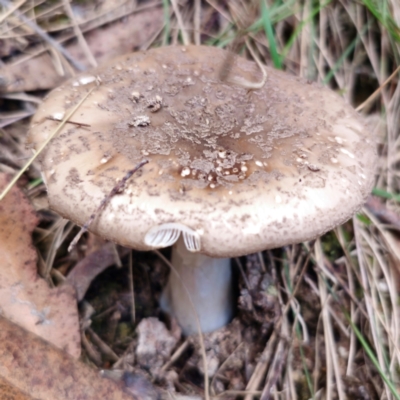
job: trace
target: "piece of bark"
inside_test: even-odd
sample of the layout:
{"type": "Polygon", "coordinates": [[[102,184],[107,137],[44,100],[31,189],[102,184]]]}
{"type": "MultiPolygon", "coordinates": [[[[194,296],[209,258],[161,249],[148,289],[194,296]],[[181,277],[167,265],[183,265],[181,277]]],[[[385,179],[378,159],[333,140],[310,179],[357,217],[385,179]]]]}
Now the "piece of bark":
{"type": "MultiPolygon", "coordinates": [[[[45,280],[38,276],[36,267],[37,259],[36,251],[33,247],[31,238],[32,232],[38,221],[31,205],[20,189],[15,186],[0,203],[0,253],[2,257],[0,265],[0,314],[28,330],[49,341],[58,347],[66,351],[71,355],[78,358],[81,352],[79,319],[74,289],[69,286],[50,288],[45,280]]],[[[0,193],[8,182],[5,174],[0,174],[0,193]]]]}
{"type": "MultiPolygon", "coordinates": [[[[154,7],[128,16],[104,27],[95,29],[85,34],[85,38],[92,53],[99,64],[119,55],[133,51],[147,41],[162,28],[163,20],[163,9],[154,7]]],[[[25,55],[14,59],[0,70],[0,91],[8,92],[41,90],[52,89],[71,76],[68,69],[64,69],[64,75],[61,75],[54,65],[54,58],[49,52],[45,51],[34,57],[28,59],[25,55]]],[[[77,42],[64,47],[73,58],[88,68],[90,65],[83,50],[77,42]]]]}
{"type": "Polygon", "coordinates": [[[0,316],[0,377],[23,392],[28,393],[35,399],[46,400],[96,400],[100,399],[115,400],[140,400],[141,398],[128,393],[122,385],[108,379],[100,377],[97,371],[69,356],[49,343],[0,316]]]}

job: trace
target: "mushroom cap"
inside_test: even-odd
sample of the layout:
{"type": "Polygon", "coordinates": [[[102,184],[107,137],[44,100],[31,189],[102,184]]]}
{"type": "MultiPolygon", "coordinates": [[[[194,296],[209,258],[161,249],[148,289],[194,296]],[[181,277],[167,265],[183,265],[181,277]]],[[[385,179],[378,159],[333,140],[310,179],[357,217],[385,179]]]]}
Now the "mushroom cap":
{"type": "Polygon", "coordinates": [[[123,191],[113,196],[90,227],[93,232],[123,245],[141,250],[164,246],[166,242],[149,240],[149,232],[156,232],[160,225],[166,227],[162,234],[169,235],[168,227],[188,228],[199,241],[197,250],[214,257],[236,256],[315,238],[349,219],[363,204],[372,187],[377,147],[357,113],[331,90],[267,67],[268,78],[264,88],[251,91],[235,83],[240,79],[261,80],[261,72],[253,62],[235,56],[228,80],[221,82],[219,73],[228,52],[217,48],[202,46],[172,46],[124,55],[88,73],[79,75],[51,92],[39,108],[31,123],[29,141],[36,149],[60,123],[52,119],[62,118],[92,87],[98,85],[41,155],[40,160],[51,209],[82,226],[126,172],[146,158],[150,161],[128,180],[123,191]]]}

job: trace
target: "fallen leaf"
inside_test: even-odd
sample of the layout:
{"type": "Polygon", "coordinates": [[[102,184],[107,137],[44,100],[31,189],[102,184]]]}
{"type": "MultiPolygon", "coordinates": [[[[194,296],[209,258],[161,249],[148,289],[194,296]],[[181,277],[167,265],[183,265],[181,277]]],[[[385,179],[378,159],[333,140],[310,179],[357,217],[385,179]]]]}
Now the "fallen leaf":
{"type": "MultiPolygon", "coordinates": [[[[130,52],[152,38],[161,28],[163,23],[163,13],[160,7],[142,11],[128,16],[104,27],[93,30],[85,34],[85,38],[92,53],[99,64],[119,55],[130,52]]],[[[63,76],[55,66],[54,59],[50,52],[44,51],[34,57],[21,56],[12,60],[11,62],[0,69],[0,79],[1,84],[0,91],[8,92],[42,90],[54,88],[71,76],[66,69],[63,76]]],[[[73,58],[88,68],[90,65],[83,50],[77,42],[64,47],[73,58]]],[[[30,49],[28,53],[33,54],[35,49],[30,49]]]]}
{"type": "Polygon", "coordinates": [[[109,379],[101,378],[97,371],[69,356],[49,343],[30,333],[0,316],[0,376],[7,382],[24,393],[29,393],[34,399],[47,400],[96,400],[100,399],[113,400],[123,400],[142,399],[142,397],[131,395],[123,387],[123,383],[119,384],[109,379]]]}
{"type": "MultiPolygon", "coordinates": [[[[50,289],[46,281],[38,276],[36,267],[37,257],[31,238],[32,232],[37,223],[37,218],[31,205],[20,189],[15,186],[0,203],[0,253],[2,257],[0,261],[0,314],[28,330],[45,339],[67,352],[74,357],[79,357],[81,351],[79,322],[75,292],[72,287],[66,286],[50,289]]],[[[0,174],[0,193],[7,183],[5,174],[0,174]]]]}
{"type": "MultiPolygon", "coordinates": [[[[91,253],[77,263],[68,275],[66,280],[64,283],[75,288],[78,301],[80,301],[84,298],[85,294],[91,283],[99,274],[109,267],[116,263],[116,256],[113,243],[106,243],[99,249],[91,253]]],[[[121,251],[121,256],[127,255],[130,249],[123,248],[121,251]]]]}
{"type": "Polygon", "coordinates": [[[5,400],[38,400],[40,399],[36,399],[25,393],[24,393],[14,386],[12,385],[0,376],[0,399],[5,400]]]}

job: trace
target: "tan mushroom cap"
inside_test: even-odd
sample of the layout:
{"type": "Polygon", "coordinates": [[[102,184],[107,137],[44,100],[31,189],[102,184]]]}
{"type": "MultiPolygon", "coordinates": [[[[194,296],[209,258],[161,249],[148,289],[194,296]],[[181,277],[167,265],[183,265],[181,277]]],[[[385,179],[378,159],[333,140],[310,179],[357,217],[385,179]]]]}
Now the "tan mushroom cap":
{"type": "MultiPolygon", "coordinates": [[[[215,257],[236,256],[311,239],[346,221],[360,208],[370,191],[373,180],[376,155],[375,144],[355,111],[333,92],[320,86],[269,68],[266,85],[261,90],[249,90],[236,84],[219,80],[219,74],[226,52],[218,48],[199,46],[161,48],[127,55],[69,81],[50,93],[34,116],[30,131],[30,142],[37,148],[59,124],[50,118],[61,118],[95,85],[95,90],[78,110],[41,156],[41,162],[51,208],[80,225],[84,224],[103,199],[126,173],[146,157],[149,161],[128,182],[123,192],[114,196],[101,215],[91,227],[93,232],[126,246],[145,250],[153,247],[145,243],[144,236],[155,226],[168,223],[182,224],[197,233],[202,252],[215,257]]],[[[254,63],[238,57],[234,61],[230,79],[261,80],[261,73],[254,63]]]]}

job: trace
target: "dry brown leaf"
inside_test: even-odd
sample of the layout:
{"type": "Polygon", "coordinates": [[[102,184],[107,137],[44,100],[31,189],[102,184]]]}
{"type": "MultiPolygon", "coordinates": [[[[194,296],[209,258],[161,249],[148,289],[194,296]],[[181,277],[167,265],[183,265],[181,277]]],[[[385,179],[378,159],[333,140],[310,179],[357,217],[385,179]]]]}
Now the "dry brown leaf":
{"type": "Polygon", "coordinates": [[[114,400],[125,400],[140,399],[139,397],[132,395],[115,382],[105,378],[101,378],[97,371],[82,363],[73,359],[55,347],[12,323],[4,318],[0,317],[0,377],[23,392],[28,393],[35,399],[46,400],[97,400],[101,399],[114,400]]]}
{"type": "MultiPolygon", "coordinates": [[[[37,257],[31,238],[32,232],[37,223],[37,218],[29,202],[18,188],[14,187],[11,191],[0,203],[0,253],[2,257],[0,261],[0,315],[5,317],[66,351],[74,357],[79,357],[81,349],[78,313],[74,289],[68,286],[50,289],[45,281],[37,275],[36,263],[37,257]]],[[[7,180],[5,174],[0,174],[0,191],[5,187],[7,180]]]]}
{"type": "MultiPolygon", "coordinates": [[[[116,257],[113,243],[106,243],[99,249],[91,253],[77,263],[67,277],[65,283],[75,288],[78,301],[80,301],[84,298],[85,294],[91,283],[99,274],[109,267],[116,263],[116,257]]],[[[124,248],[120,251],[122,256],[126,255],[130,250],[124,248]]]]}
{"type": "Polygon", "coordinates": [[[36,398],[36,399],[25,393],[24,393],[14,386],[12,385],[0,376],[0,399],[5,400],[40,400],[36,398]]]}
{"type": "MultiPolygon", "coordinates": [[[[163,13],[161,8],[153,8],[133,14],[113,23],[85,34],[85,38],[92,53],[99,64],[119,55],[127,53],[142,45],[161,29],[163,21],[163,13]]],[[[27,91],[51,89],[57,86],[63,81],[70,77],[67,70],[63,77],[54,64],[54,58],[49,52],[44,52],[32,59],[24,56],[19,59],[15,59],[8,65],[0,69],[0,81],[5,84],[0,87],[0,91],[12,92],[17,91],[27,91]]],[[[80,62],[87,67],[90,65],[83,50],[77,42],[65,47],[75,60],[80,62]]]]}

